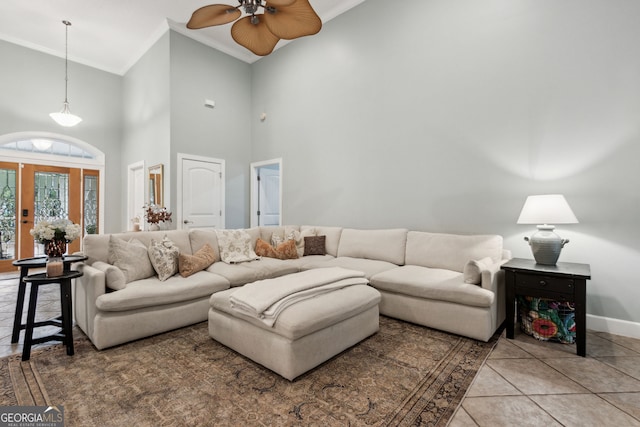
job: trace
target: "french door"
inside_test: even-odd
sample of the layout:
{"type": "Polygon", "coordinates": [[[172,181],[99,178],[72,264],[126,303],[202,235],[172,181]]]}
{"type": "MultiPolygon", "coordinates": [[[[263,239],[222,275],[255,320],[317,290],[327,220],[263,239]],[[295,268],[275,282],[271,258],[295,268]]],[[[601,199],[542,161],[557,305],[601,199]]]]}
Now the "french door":
{"type": "MultiPolygon", "coordinates": [[[[15,267],[11,264],[15,259],[43,255],[43,246],[31,236],[30,231],[39,221],[56,218],[67,218],[73,222],[82,226],[83,234],[94,233],[98,228],[98,193],[98,171],[73,168],[28,164],[0,163],[0,237],[2,251],[0,257],[0,272],[14,271],[15,267]]],[[[76,239],[67,246],[68,253],[80,251],[81,239],[76,239]]]]}

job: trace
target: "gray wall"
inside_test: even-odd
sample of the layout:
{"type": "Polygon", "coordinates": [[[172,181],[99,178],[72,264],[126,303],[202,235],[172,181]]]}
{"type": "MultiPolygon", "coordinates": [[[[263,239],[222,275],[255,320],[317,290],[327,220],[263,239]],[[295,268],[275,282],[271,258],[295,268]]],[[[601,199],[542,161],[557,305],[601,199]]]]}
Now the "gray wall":
{"type": "Polygon", "coordinates": [[[121,128],[122,80],[119,76],[69,61],[69,91],[68,95],[71,111],[82,118],[83,122],[72,128],[65,128],[58,125],[49,117],[49,113],[61,110],[64,99],[64,58],[59,58],[0,40],[0,56],[2,63],[0,70],[0,135],[18,132],[50,132],[80,139],[101,150],[105,155],[106,168],[105,185],[107,189],[104,200],[105,214],[104,223],[106,232],[120,231],[120,219],[122,208],[119,191],[108,191],[112,189],[120,190],[122,183],[122,172],[120,159],[121,145],[121,128]]]}
{"type": "Polygon", "coordinates": [[[123,77],[123,124],[122,175],[123,182],[121,194],[122,210],[122,230],[128,229],[130,218],[127,218],[127,177],[128,165],[144,160],[146,168],[153,165],[160,164],[165,165],[164,175],[165,203],[168,207],[171,199],[167,189],[171,176],[168,166],[170,162],[170,72],[170,37],[167,31],[123,77]]]}
{"type": "Polygon", "coordinates": [[[560,234],[571,239],[560,260],[591,263],[593,280],[588,285],[588,310],[589,314],[640,322],[640,288],[634,266],[640,264],[640,191],[638,119],[640,115],[640,3],[621,0],[519,1],[491,1],[407,0],[400,14],[394,1],[370,0],[328,23],[318,35],[296,41],[252,65],[252,161],[283,157],[284,222],[338,225],[366,228],[398,227],[441,232],[500,233],[515,256],[531,258],[530,249],[522,239],[536,228],[514,224],[527,195],[562,192],[572,206],[581,224],[557,227],[560,234]],[[256,119],[262,111],[269,115],[264,123],[256,119]]]}
{"type": "MultiPolygon", "coordinates": [[[[251,108],[251,66],[172,31],[171,32],[171,171],[177,171],[176,159],[177,153],[182,153],[224,159],[226,170],[226,228],[242,228],[248,225],[248,180],[251,151],[251,127],[249,115],[251,108]],[[203,106],[206,98],[217,102],[214,110],[203,106]]],[[[175,173],[171,173],[171,200],[175,200],[177,178],[175,173]]]]}

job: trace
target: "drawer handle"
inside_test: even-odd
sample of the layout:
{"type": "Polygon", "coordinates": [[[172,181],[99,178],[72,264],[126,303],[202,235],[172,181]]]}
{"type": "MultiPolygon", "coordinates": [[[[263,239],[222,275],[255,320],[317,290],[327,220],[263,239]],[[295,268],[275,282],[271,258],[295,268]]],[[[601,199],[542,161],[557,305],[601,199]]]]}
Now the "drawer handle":
{"type": "Polygon", "coordinates": [[[547,284],[548,283],[544,280],[540,280],[540,282],[539,282],[541,286],[546,286],[547,284]]]}

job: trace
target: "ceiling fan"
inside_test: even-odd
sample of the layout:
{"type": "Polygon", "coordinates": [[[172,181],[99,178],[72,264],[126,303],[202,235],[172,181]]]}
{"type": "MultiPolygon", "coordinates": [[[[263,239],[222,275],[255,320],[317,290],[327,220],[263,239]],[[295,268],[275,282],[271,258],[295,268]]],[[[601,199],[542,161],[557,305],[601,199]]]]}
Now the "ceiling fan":
{"type": "Polygon", "coordinates": [[[309,0],[239,0],[239,6],[216,4],[205,6],[196,10],[187,24],[188,29],[198,29],[225,24],[235,21],[231,29],[231,34],[234,41],[259,56],[264,56],[271,53],[280,39],[289,40],[318,33],[322,27],[322,21],[310,5],[309,0]],[[238,20],[242,15],[241,8],[248,15],[238,20]],[[263,8],[263,13],[257,14],[258,10],[263,8]]]}

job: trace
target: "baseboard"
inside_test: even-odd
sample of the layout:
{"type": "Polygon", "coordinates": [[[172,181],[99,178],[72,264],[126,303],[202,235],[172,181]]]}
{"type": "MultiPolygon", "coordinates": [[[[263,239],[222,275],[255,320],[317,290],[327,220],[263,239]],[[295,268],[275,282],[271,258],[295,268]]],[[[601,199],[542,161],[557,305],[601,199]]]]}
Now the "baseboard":
{"type": "Polygon", "coordinates": [[[640,339],[640,323],[617,319],[587,314],[587,329],[599,332],[607,332],[612,334],[630,337],[640,339]]]}

